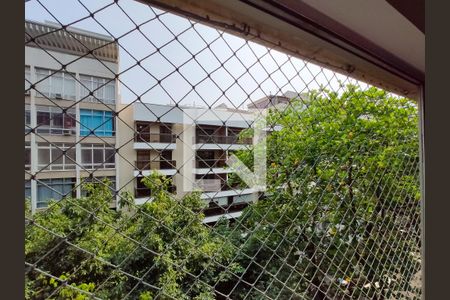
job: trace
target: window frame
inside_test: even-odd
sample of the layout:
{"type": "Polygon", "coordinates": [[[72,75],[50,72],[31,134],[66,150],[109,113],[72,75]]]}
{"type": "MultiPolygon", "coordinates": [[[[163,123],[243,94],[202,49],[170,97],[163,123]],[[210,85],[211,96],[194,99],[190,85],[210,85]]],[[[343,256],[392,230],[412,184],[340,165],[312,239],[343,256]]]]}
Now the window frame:
{"type": "Polygon", "coordinates": [[[80,150],[81,155],[80,162],[83,168],[88,170],[99,169],[115,169],[115,148],[105,144],[85,143],[80,144],[81,152],[80,150]],[[95,162],[95,150],[102,150],[102,162],[95,162]],[[90,151],[90,162],[83,162],[84,158],[82,153],[85,151],[90,151]],[[107,151],[113,150],[113,156],[107,156],[107,151]],[[107,158],[111,158],[112,157],[114,162],[106,162],[107,158]]]}
{"type": "Polygon", "coordinates": [[[88,102],[98,103],[111,104],[115,105],[116,101],[116,86],[114,78],[108,78],[90,75],[84,74],[80,74],[80,82],[82,83],[80,91],[80,99],[83,99],[83,101],[88,102]],[[114,96],[111,100],[107,95],[107,87],[113,88],[113,92],[114,96]],[[89,95],[91,91],[94,93],[94,96],[89,95]]]}
{"type": "Polygon", "coordinates": [[[115,130],[115,118],[112,111],[101,110],[87,109],[80,109],[80,136],[88,136],[93,135],[91,136],[108,137],[114,137],[116,133],[115,130]],[[89,128],[85,122],[84,117],[90,118],[90,123],[94,121],[96,117],[101,117],[101,125],[94,128],[89,128]],[[111,124],[111,130],[108,130],[105,128],[109,121],[111,124]],[[99,111],[102,115],[98,115],[99,111]],[[93,129],[94,133],[91,132],[93,129]]]}
{"type": "Polygon", "coordinates": [[[25,133],[27,133],[31,132],[31,109],[29,104],[25,104],[24,114],[25,128],[25,133]]]}
{"type": "Polygon", "coordinates": [[[75,189],[76,179],[74,178],[52,178],[50,179],[43,179],[37,180],[37,197],[36,202],[37,208],[44,208],[48,207],[48,202],[53,199],[54,200],[59,201],[70,195],[72,197],[76,197],[76,187],[75,189]],[[44,200],[40,198],[40,188],[49,189],[51,190],[51,193],[58,193],[61,197],[60,199],[48,198],[44,200]],[[64,195],[63,196],[62,189],[58,191],[55,187],[59,186],[63,187],[66,185],[70,185],[71,192],[64,195]]]}
{"type": "Polygon", "coordinates": [[[38,92],[36,94],[37,97],[48,97],[52,99],[76,100],[76,92],[77,80],[73,77],[75,77],[75,73],[60,71],[38,67],[36,67],[35,70],[36,77],[36,81],[39,81],[43,78],[46,78],[37,84],[37,88],[38,92]],[[60,93],[55,92],[56,85],[53,83],[58,76],[61,76],[62,83],[61,92],[61,98],[55,96],[60,93]],[[73,95],[67,93],[68,87],[67,82],[73,82],[73,95]],[[43,90],[42,85],[47,81],[48,91],[43,90]]]}
{"type": "Polygon", "coordinates": [[[72,108],[68,109],[64,114],[62,108],[50,106],[43,106],[37,105],[36,107],[37,121],[38,119],[38,115],[42,113],[49,113],[49,125],[40,125],[39,122],[37,123],[36,132],[40,134],[57,135],[59,136],[64,135],[76,135],[76,109],[72,108]],[[55,124],[56,120],[55,115],[62,115],[62,125],[55,124]],[[66,127],[66,121],[71,119],[73,120],[73,127],[66,127]]]}
{"type": "Polygon", "coordinates": [[[30,95],[30,91],[29,89],[31,86],[31,70],[30,66],[25,65],[25,73],[24,77],[25,81],[25,95],[30,95]]]}
{"type": "Polygon", "coordinates": [[[76,155],[75,144],[65,143],[52,143],[39,142],[37,145],[38,158],[37,165],[38,170],[51,171],[60,171],[75,170],[76,166],[76,155]],[[48,151],[49,163],[42,164],[39,160],[40,155],[40,151],[44,151],[44,150],[48,151]],[[69,153],[67,152],[61,156],[55,157],[54,159],[54,151],[63,151],[72,150],[73,152],[73,159],[70,159],[69,153]],[[63,163],[56,163],[56,160],[58,160],[61,159],[63,163]]]}
{"type": "Polygon", "coordinates": [[[24,166],[25,170],[31,170],[31,143],[29,142],[25,142],[25,159],[24,166]],[[27,158],[28,156],[28,160],[29,164],[25,163],[27,162],[27,158]]]}

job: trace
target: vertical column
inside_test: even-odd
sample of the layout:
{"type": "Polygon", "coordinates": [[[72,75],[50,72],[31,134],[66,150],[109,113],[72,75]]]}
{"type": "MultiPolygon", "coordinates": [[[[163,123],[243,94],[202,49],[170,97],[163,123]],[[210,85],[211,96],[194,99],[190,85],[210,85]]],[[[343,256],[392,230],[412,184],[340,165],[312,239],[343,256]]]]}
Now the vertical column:
{"type": "MultiPolygon", "coordinates": [[[[30,136],[31,163],[30,170],[31,170],[31,174],[35,176],[37,171],[38,155],[37,150],[36,135],[32,132],[30,136]]],[[[37,125],[37,120],[35,98],[36,93],[35,89],[30,89],[30,120],[31,126],[34,130],[37,125]]],[[[37,206],[37,184],[36,179],[31,179],[31,203],[32,213],[34,214],[36,210],[37,206]]],[[[37,83],[36,82],[35,70],[34,65],[30,65],[30,79],[33,84],[37,83]]]]}
{"type": "MultiPolygon", "coordinates": [[[[118,150],[121,131],[119,129],[119,120],[118,116],[114,115],[120,110],[119,105],[120,101],[119,100],[119,87],[118,80],[116,79],[114,80],[115,84],[115,103],[113,116],[114,118],[115,141],[114,146],[116,150],[117,148],[118,150]]],[[[119,174],[120,170],[120,156],[118,152],[116,152],[115,155],[115,190],[117,193],[115,196],[115,206],[117,210],[120,210],[120,198],[119,194],[120,188],[120,178],[119,174]]]]}
{"type": "Polygon", "coordinates": [[[75,150],[76,164],[75,168],[76,172],[76,197],[79,198],[81,197],[81,182],[80,173],[81,167],[80,169],[81,163],[81,146],[79,142],[80,140],[80,106],[78,101],[81,99],[81,85],[79,84],[80,80],[79,72],[75,74],[77,80],[76,85],[76,96],[75,98],[77,102],[75,106],[76,114],[76,139],[75,150]]]}
{"type": "MultiPolygon", "coordinates": [[[[424,130],[424,105],[425,95],[424,86],[421,86],[420,93],[418,101],[419,113],[419,154],[420,176],[421,206],[421,219],[420,217],[421,225],[421,277],[424,283],[426,265],[425,264],[425,207],[426,203],[425,194],[425,161],[424,130]]],[[[422,297],[421,299],[425,300],[425,283],[422,286],[422,297]]]]}

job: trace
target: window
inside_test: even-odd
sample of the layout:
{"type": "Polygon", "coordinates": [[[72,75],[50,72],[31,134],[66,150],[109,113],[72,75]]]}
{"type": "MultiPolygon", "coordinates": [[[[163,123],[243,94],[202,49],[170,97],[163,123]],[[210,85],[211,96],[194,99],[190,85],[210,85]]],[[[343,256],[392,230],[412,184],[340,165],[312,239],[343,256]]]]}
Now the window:
{"type": "Polygon", "coordinates": [[[70,196],[75,197],[75,188],[74,190],[75,182],[75,178],[61,178],[57,179],[53,179],[37,180],[37,208],[44,208],[48,206],[48,202],[52,199],[58,201],[65,197],[70,196]]]}
{"type": "Polygon", "coordinates": [[[83,101],[104,103],[107,104],[115,104],[115,79],[110,79],[97,77],[86,75],[80,75],[80,80],[83,86],[81,86],[81,98],[83,101]],[[94,92],[94,96],[89,96],[90,92],[94,92]]]}
{"type": "Polygon", "coordinates": [[[40,68],[36,68],[37,86],[37,91],[36,95],[41,97],[45,96],[51,98],[71,100],[75,100],[76,96],[75,87],[75,83],[74,74],[59,71],[55,73],[54,71],[40,68]]]}
{"type": "Polygon", "coordinates": [[[25,199],[30,199],[31,197],[31,182],[30,180],[26,180],[25,183],[25,187],[24,191],[25,193],[24,192],[25,199]]]}
{"type": "Polygon", "coordinates": [[[62,109],[58,107],[41,106],[37,106],[37,133],[43,133],[53,135],[75,135],[76,131],[76,120],[75,109],[68,109],[64,114],[62,109]]]}
{"type": "Polygon", "coordinates": [[[53,170],[71,170],[75,169],[75,145],[73,144],[53,143],[55,144],[43,143],[38,143],[38,169],[53,170]],[[64,155],[63,151],[66,151],[66,154],[64,155]]]}
{"type": "Polygon", "coordinates": [[[29,95],[29,91],[28,88],[29,90],[31,83],[30,85],[31,79],[30,68],[29,66],[25,66],[25,94],[29,95]]]}
{"type": "Polygon", "coordinates": [[[104,144],[81,144],[81,163],[84,168],[88,169],[115,168],[115,148],[111,147],[104,144]]]}
{"type": "Polygon", "coordinates": [[[80,135],[85,136],[90,135],[92,130],[94,131],[94,135],[103,137],[108,136],[114,136],[114,120],[111,111],[90,110],[80,109],[80,135]]]}
{"type": "Polygon", "coordinates": [[[30,106],[27,104],[25,104],[25,108],[24,110],[25,116],[24,114],[25,126],[25,133],[31,132],[30,131],[31,123],[31,119],[30,106]]]}
{"type": "Polygon", "coordinates": [[[25,170],[30,170],[31,164],[31,149],[30,142],[25,142],[25,170]]]}

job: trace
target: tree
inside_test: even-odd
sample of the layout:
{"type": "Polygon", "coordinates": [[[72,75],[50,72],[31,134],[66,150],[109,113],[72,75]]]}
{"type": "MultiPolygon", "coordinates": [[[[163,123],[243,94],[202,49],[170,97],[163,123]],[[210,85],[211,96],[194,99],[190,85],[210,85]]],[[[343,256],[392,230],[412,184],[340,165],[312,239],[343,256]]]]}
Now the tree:
{"type": "MultiPolygon", "coordinates": [[[[419,217],[418,121],[416,104],[407,99],[393,96],[375,87],[364,90],[350,85],[341,95],[325,90],[311,93],[307,101],[294,99],[286,109],[273,109],[268,113],[267,124],[281,129],[272,131],[267,138],[268,186],[264,197],[245,211],[239,222],[229,226],[235,234],[229,236],[241,249],[239,262],[243,267],[250,266],[242,277],[246,283],[240,282],[233,298],[260,299],[263,293],[271,298],[288,299],[294,295],[302,295],[300,299],[370,298],[397,297],[405,290],[421,264],[416,257],[420,250],[419,217]]],[[[241,151],[238,155],[241,160],[251,165],[252,151],[241,151]]]]}
{"type": "MultiPolygon", "coordinates": [[[[113,196],[106,181],[102,184],[88,184],[84,187],[88,192],[88,196],[78,199],[67,198],[57,203],[52,203],[47,210],[31,215],[27,210],[26,215],[29,222],[26,228],[26,261],[33,266],[26,271],[26,285],[27,299],[88,299],[89,292],[103,299],[121,299],[127,295],[132,298],[151,299],[158,294],[158,299],[214,299],[214,291],[210,286],[227,278],[222,265],[226,264],[232,254],[231,244],[211,234],[211,229],[202,224],[203,214],[199,213],[204,204],[196,192],[177,200],[167,191],[171,180],[155,173],[144,179],[145,184],[151,189],[153,201],[133,209],[118,211],[110,209],[110,202],[113,196]]],[[[130,208],[134,200],[130,195],[123,194],[123,206],[130,208]]]]}

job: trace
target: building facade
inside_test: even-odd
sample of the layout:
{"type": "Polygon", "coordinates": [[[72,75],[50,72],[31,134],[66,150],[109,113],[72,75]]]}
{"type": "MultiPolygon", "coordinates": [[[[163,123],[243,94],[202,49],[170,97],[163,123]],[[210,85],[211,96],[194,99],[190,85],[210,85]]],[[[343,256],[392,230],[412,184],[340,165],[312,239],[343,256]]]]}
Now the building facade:
{"type": "Polygon", "coordinates": [[[230,183],[229,178],[231,170],[226,166],[226,161],[233,151],[248,148],[253,142],[251,138],[240,138],[239,133],[244,129],[251,128],[254,115],[248,111],[231,111],[219,108],[211,109],[192,107],[181,107],[173,105],[164,105],[135,103],[121,108],[121,122],[118,128],[118,145],[122,155],[117,159],[120,171],[119,179],[124,185],[122,189],[134,193],[136,205],[152,201],[151,192],[141,181],[143,177],[155,171],[171,178],[173,183],[170,191],[179,197],[195,190],[201,191],[201,198],[208,204],[204,212],[206,216],[205,223],[215,222],[221,217],[234,218],[240,215],[243,208],[256,199],[257,195],[251,188],[247,188],[230,183]],[[134,143],[129,143],[132,138],[134,143]]]}
{"type": "MultiPolygon", "coordinates": [[[[115,162],[116,127],[115,112],[119,98],[117,81],[115,76],[118,72],[119,60],[117,44],[110,37],[69,27],[63,30],[56,24],[25,21],[25,183],[25,197],[30,198],[33,211],[47,206],[50,199],[59,200],[68,195],[79,197],[83,194],[82,183],[107,177],[114,185],[118,183],[116,179],[117,170],[115,162]]],[[[115,207],[115,200],[110,204],[115,207]]]]}
{"type": "Polygon", "coordinates": [[[252,138],[241,138],[240,133],[245,129],[251,128],[256,115],[270,107],[287,105],[298,94],[287,92],[281,96],[269,96],[253,102],[247,110],[231,109],[223,105],[213,108],[135,103],[127,105],[120,104],[118,83],[119,63],[118,46],[111,37],[69,27],[63,30],[56,24],[25,21],[25,197],[30,198],[33,211],[47,207],[50,199],[59,200],[66,196],[80,197],[84,194],[83,182],[99,182],[106,177],[113,184],[109,187],[117,193],[111,204],[111,208],[120,208],[120,193],[127,191],[134,195],[136,205],[152,200],[152,192],[142,182],[143,177],[155,171],[171,178],[173,183],[169,191],[179,197],[195,190],[201,191],[201,198],[206,202],[205,223],[216,222],[220,217],[233,218],[238,217],[249,203],[254,202],[260,195],[249,187],[231,180],[232,170],[227,167],[226,161],[234,151],[249,148],[253,142],[252,138]]]}

